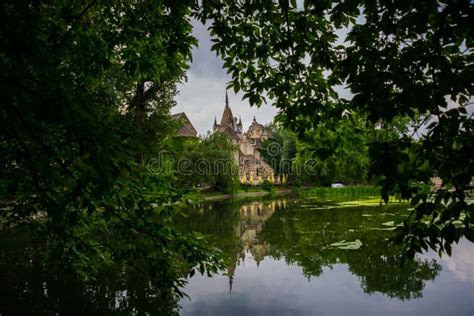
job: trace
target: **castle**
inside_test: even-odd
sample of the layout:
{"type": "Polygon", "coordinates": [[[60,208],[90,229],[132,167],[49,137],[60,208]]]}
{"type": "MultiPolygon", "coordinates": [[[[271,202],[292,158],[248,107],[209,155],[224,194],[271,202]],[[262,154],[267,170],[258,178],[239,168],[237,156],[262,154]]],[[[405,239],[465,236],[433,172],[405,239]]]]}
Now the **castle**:
{"type": "Polygon", "coordinates": [[[219,125],[215,117],[213,131],[225,133],[237,148],[234,154],[235,163],[239,168],[239,173],[241,182],[260,182],[266,179],[274,180],[274,171],[271,166],[264,162],[260,152],[263,141],[273,138],[271,133],[261,124],[256,121],[255,116],[247,132],[244,133],[241,119],[233,116],[232,111],[229,105],[228,96],[226,91],[224,111],[219,125]]]}

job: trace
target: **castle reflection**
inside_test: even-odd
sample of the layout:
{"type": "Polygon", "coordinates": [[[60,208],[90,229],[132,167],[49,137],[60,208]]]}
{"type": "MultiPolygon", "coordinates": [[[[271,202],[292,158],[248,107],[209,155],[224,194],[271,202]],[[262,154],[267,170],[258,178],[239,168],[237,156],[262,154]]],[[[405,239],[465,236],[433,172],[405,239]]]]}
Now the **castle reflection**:
{"type": "Polygon", "coordinates": [[[229,288],[231,292],[237,267],[243,264],[245,260],[254,259],[258,268],[266,257],[275,260],[283,260],[288,264],[301,266],[303,275],[309,279],[321,276],[324,268],[336,265],[346,265],[351,273],[359,278],[363,291],[369,293],[380,292],[388,297],[408,300],[420,297],[426,282],[435,279],[441,268],[435,260],[417,259],[402,265],[402,248],[398,245],[393,245],[386,243],[393,232],[382,225],[389,220],[401,221],[406,211],[406,206],[399,204],[383,206],[339,206],[335,208],[333,204],[325,206],[319,201],[300,201],[288,198],[250,202],[223,202],[206,205],[201,205],[199,209],[180,224],[184,231],[198,231],[214,238],[216,247],[221,248],[228,258],[225,274],[229,277],[229,288]],[[357,242],[360,246],[354,249],[334,246],[345,242],[357,242]]]}
{"type": "Polygon", "coordinates": [[[274,200],[270,202],[255,202],[242,205],[240,209],[241,220],[235,230],[236,236],[240,238],[246,250],[250,251],[258,265],[264,258],[267,249],[269,250],[270,245],[259,239],[257,235],[261,232],[265,222],[274,214],[277,209],[282,209],[286,207],[287,202],[284,198],[279,200],[274,200]]]}
{"type": "Polygon", "coordinates": [[[240,216],[240,220],[234,228],[235,237],[241,241],[242,246],[241,250],[234,254],[235,260],[231,260],[226,273],[229,278],[229,290],[232,291],[233,278],[236,267],[240,264],[244,262],[246,253],[250,253],[258,267],[260,263],[271,250],[271,245],[260,237],[259,236],[267,220],[270,219],[275,212],[286,208],[288,204],[287,199],[278,199],[267,202],[261,201],[253,202],[241,205],[239,210],[240,216]]]}

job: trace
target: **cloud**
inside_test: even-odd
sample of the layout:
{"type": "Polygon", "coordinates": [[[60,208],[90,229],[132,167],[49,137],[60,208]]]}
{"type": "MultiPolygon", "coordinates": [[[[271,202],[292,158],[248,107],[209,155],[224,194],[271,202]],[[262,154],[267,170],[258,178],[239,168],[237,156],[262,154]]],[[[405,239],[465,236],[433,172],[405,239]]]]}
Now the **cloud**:
{"type": "Polygon", "coordinates": [[[464,240],[453,250],[452,256],[448,257],[442,257],[443,262],[454,275],[459,280],[467,282],[474,283],[474,265],[473,261],[474,257],[474,249],[473,245],[466,240],[464,240]]]}
{"type": "MultiPolygon", "coordinates": [[[[231,78],[222,67],[223,62],[211,49],[212,44],[207,27],[196,21],[193,21],[194,28],[193,33],[199,42],[199,47],[193,49],[193,61],[187,73],[188,81],[178,85],[179,95],[176,97],[177,105],[172,111],[174,113],[181,112],[185,112],[199,133],[204,134],[212,128],[215,116],[220,121],[225,104],[225,87],[231,78]]],[[[247,101],[243,101],[241,93],[234,95],[233,90],[229,90],[229,101],[233,114],[237,117],[241,116],[244,128],[246,130],[255,116],[258,122],[264,124],[271,123],[278,110],[270,105],[265,105],[260,108],[251,107],[247,101]]]]}

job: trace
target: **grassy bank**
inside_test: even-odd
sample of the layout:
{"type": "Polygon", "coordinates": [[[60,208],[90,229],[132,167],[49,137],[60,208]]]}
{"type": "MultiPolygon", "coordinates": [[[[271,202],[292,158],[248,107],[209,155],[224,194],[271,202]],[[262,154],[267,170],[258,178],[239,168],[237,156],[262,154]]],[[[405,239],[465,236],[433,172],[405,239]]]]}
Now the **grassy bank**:
{"type": "Polygon", "coordinates": [[[217,200],[233,198],[249,197],[253,197],[284,194],[294,193],[302,197],[319,196],[325,196],[329,197],[334,196],[380,196],[380,187],[367,185],[363,186],[353,186],[340,188],[320,187],[301,187],[285,185],[286,186],[272,186],[270,189],[265,186],[244,186],[233,192],[204,191],[196,192],[196,198],[207,200],[217,200]]]}
{"type": "Polygon", "coordinates": [[[192,194],[192,197],[197,199],[209,201],[218,200],[232,199],[237,198],[237,199],[244,198],[254,198],[268,196],[275,196],[285,194],[290,194],[294,192],[298,188],[281,187],[274,187],[269,190],[260,186],[256,186],[252,187],[247,187],[236,190],[232,192],[206,191],[199,191],[192,194]]]}
{"type": "Polygon", "coordinates": [[[299,190],[300,196],[333,196],[348,195],[371,196],[380,196],[380,187],[371,185],[362,185],[360,186],[350,186],[339,188],[323,187],[319,187],[307,188],[299,190]]]}

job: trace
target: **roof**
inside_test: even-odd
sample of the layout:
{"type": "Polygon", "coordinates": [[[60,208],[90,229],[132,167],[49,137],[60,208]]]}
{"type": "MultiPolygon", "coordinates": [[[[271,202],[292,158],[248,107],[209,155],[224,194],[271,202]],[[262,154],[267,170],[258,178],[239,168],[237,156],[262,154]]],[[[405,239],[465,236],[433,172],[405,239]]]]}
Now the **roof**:
{"type": "Polygon", "coordinates": [[[233,126],[234,124],[234,118],[231,110],[229,106],[226,105],[226,106],[223,113],[220,125],[224,127],[225,126],[233,126]]]}
{"type": "Polygon", "coordinates": [[[184,112],[180,112],[180,113],[171,114],[171,117],[174,119],[178,119],[183,116],[186,116],[184,112]]]}
{"type": "Polygon", "coordinates": [[[241,139],[242,137],[238,132],[234,130],[232,126],[220,126],[218,130],[226,134],[231,138],[237,140],[241,139]]]}
{"type": "Polygon", "coordinates": [[[180,113],[173,114],[171,115],[172,119],[180,121],[182,125],[180,127],[176,133],[176,136],[183,137],[197,137],[197,132],[193,125],[187,116],[184,112],[180,112],[180,113]]]}
{"type": "Polygon", "coordinates": [[[258,127],[259,127],[263,130],[262,131],[265,129],[264,125],[260,124],[261,123],[256,122],[255,117],[254,120],[249,127],[248,131],[251,131],[257,128],[258,127]]]}
{"type": "Polygon", "coordinates": [[[176,133],[176,136],[181,137],[197,137],[196,132],[192,129],[185,125],[186,126],[182,126],[176,133]]]}

